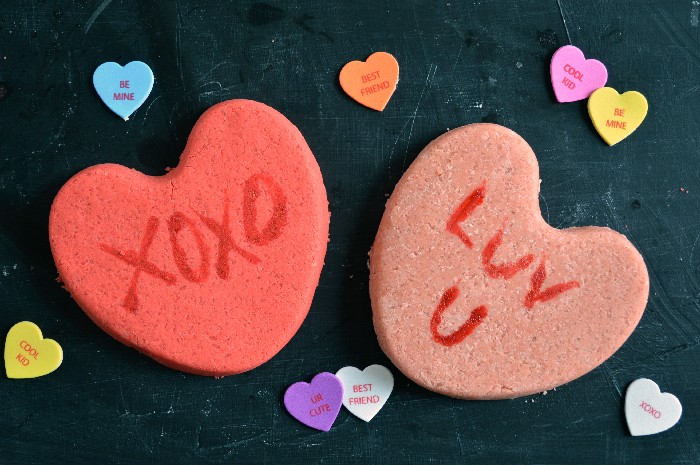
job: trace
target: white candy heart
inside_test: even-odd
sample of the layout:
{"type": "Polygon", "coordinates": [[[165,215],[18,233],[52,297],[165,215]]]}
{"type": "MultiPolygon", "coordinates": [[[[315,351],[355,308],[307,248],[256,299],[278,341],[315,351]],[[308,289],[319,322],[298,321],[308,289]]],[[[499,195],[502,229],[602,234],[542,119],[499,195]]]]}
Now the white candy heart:
{"type": "Polygon", "coordinates": [[[682,411],[681,403],[673,394],[660,392],[658,385],[652,380],[641,378],[631,383],[626,392],[625,403],[625,413],[627,422],[631,435],[635,436],[652,435],[670,429],[679,421],[682,411]]]}
{"type": "Polygon", "coordinates": [[[392,373],[383,366],[375,364],[367,367],[362,371],[355,367],[349,366],[340,369],[335,375],[341,380],[344,389],[343,400],[343,405],[353,414],[368,423],[379,411],[383,407],[393,390],[394,380],[392,373]]]}

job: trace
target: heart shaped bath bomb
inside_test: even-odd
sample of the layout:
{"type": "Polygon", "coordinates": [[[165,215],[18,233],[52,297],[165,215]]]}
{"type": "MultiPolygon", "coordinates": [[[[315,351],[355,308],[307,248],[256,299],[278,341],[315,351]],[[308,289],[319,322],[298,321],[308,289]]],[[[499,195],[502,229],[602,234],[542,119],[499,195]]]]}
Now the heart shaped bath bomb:
{"type": "Polygon", "coordinates": [[[552,57],[550,65],[551,82],[557,99],[560,103],[577,101],[588,98],[593,92],[606,84],[608,75],[606,67],[600,61],[592,59],[586,60],[582,51],[575,46],[567,45],[557,50],[552,57]]]}
{"type": "Polygon", "coordinates": [[[386,367],[375,364],[367,367],[361,371],[357,368],[352,366],[344,367],[335,374],[341,380],[344,389],[343,404],[352,414],[365,421],[369,422],[381,409],[387,401],[393,389],[394,383],[393,375],[386,367]]]}
{"type": "Polygon", "coordinates": [[[405,375],[426,388],[453,397],[471,399],[513,398],[547,390],[582,376],[605,361],[622,345],[640,320],[648,298],[649,281],[643,258],[623,235],[603,227],[582,227],[559,230],[551,227],[542,219],[538,201],[539,183],[538,163],[528,143],[509,129],[494,124],[473,124],[453,130],[432,141],[420,154],[401,179],[388,202],[370,256],[370,291],[375,329],[382,349],[405,375]]]}
{"type": "Polygon", "coordinates": [[[399,71],[399,65],[393,55],[385,52],[376,52],[369,56],[366,62],[358,61],[351,61],[342,68],[339,78],[340,84],[343,89],[352,99],[365,106],[378,111],[383,111],[394,92],[398,83],[399,71]]]}
{"type": "Polygon", "coordinates": [[[343,386],[339,378],[331,373],[323,372],[314,377],[311,383],[301,382],[294,383],[286,391],[284,397],[284,404],[289,413],[300,422],[312,428],[326,432],[330,430],[339,412],[343,399],[343,386]]]}
{"type": "Polygon", "coordinates": [[[634,91],[628,91],[620,95],[614,88],[604,87],[595,91],[589,99],[588,104],[589,115],[597,131],[607,144],[611,146],[623,140],[638,128],[646,117],[648,110],[648,103],[646,99],[641,93],[634,91]]]}
{"type": "Polygon", "coordinates": [[[194,126],[178,166],[164,176],[152,177],[116,164],[95,165],[75,175],[60,190],[52,205],[49,222],[50,243],[60,278],[76,302],[97,325],[118,340],[175,369],[202,375],[221,376],[248,371],[273,357],[297,331],[308,312],[324,260],[328,236],[329,213],[325,190],[317,162],[297,128],[277,111],[259,102],[233,99],[216,105],[205,112],[194,126]]]}
{"type": "Polygon", "coordinates": [[[138,61],[128,63],[123,67],[114,62],[106,62],[99,66],[93,74],[93,84],[99,96],[110,109],[126,121],[145,101],[152,90],[154,78],[151,68],[145,63],[138,61]]]}
{"type": "Polygon", "coordinates": [[[625,399],[625,413],[627,422],[631,435],[635,436],[652,435],[669,429],[679,422],[682,412],[682,407],[680,402],[673,394],[660,392],[658,385],[652,380],[641,378],[631,383],[626,392],[625,399]]]}
{"type": "Polygon", "coordinates": [[[51,339],[44,339],[40,329],[35,323],[24,321],[14,325],[7,334],[4,356],[7,377],[16,379],[33,378],[39,377],[53,372],[61,365],[63,358],[62,349],[58,343],[51,339]]]}

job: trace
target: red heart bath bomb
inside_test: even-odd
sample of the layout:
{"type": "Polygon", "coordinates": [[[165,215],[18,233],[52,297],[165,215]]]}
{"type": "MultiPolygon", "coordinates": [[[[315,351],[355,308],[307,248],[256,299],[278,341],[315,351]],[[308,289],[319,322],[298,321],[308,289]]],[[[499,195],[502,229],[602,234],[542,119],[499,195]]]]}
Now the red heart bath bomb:
{"type": "Polygon", "coordinates": [[[138,350],[165,365],[185,372],[219,377],[251,370],[273,357],[295,334],[308,312],[324,260],[328,238],[329,213],[326,194],[318,164],[299,130],[279,112],[259,102],[233,99],[213,106],[201,116],[191,133],[178,166],[164,176],[152,177],[116,164],[95,165],[75,175],[61,189],[53,202],[49,222],[50,243],[60,279],[77,303],[96,324],[119,341],[138,350]]]}
{"type": "Polygon", "coordinates": [[[550,227],[542,218],[538,203],[539,179],[537,159],[528,144],[511,130],[494,124],[474,124],[452,130],[430,143],[407,170],[390,198],[370,254],[370,291],[375,329],[383,351],[404,374],[425,388],[453,397],[469,399],[491,399],[514,398],[547,390],[580,377],[602,363],[623,344],[639,322],[647,301],[649,287],[648,274],[641,255],[623,235],[603,227],[580,227],[561,230],[550,227]]]}

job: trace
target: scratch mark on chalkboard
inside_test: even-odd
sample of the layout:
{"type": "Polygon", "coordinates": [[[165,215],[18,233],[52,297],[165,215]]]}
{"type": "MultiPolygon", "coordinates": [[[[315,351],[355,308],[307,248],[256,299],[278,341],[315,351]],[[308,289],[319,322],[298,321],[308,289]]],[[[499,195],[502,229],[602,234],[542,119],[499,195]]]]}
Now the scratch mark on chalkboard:
{"type": "MultiPolygon", "coordinates": [[[[694,275],[694,271],[692,268],[692,254],[697,243],[697,236],[693,246],[693,250],[691,250],[691,257],[689,261],[691,268],[690,270],[687,266],[683,266],[683,270],[691,283],[694,287],[693,293],[697,293],[700,289],[700,285],[694,275]]],[[[667,224],[654,209],[650,208],[648,210],[657,220],[659,224],[667,224]]],[[[674,250],[680,250],[683,248],[681,243],[680,243],[672,236],[669,237],[670,241],[674,242],[673,246],[674,250]]]]}
{"type": "Polygon", "coordinates": [[[198,84],[202,82],[208,77],[212,75],[214,71],[223,66],[229,63],[229,61],[222,61],[214,66],[207,72],[198,79],[196,83],[198,84]]]}
{"type": "Polygon", "coordinates": [[[409,146],[415,122],[419,108],[426,90],[430,85],[431,82],[435,75],[437,69],[437,65],[430,64],[428,71],[425,82],[415,108],[411,117],[411,124],[407,140],[406,147],[402,164],[405,167],[409,146]]]}
{"type": "Polygon", "coordinates": [[[666,350],[664,350],[658,353],[654,353],[649,356],[631,363],[625,363],[624,366],[620,367],[615,370],[615,373],[634,371],[641,367],[647,367],[651,365],[659,365],[671,358],[676,357],[681,354],[695,350],[696,348],[700,346],[700,341],[694,340],[687,343],[684,343],[666,350]]]}
{"type": "Polygon", "coordinates": [[[700,458],[700,454],[698,454],[698,451],[694,443],[695,438],[689,438],[687,434],[685,429],[681,428],[682,433],[684,440],[680,443],[683,444],[689,444],[693,451],[696,458],[700,458]]]}
{"type": "Polygon", "coordinates": [[[248,14],[248,23],[254,26],[261,26],[280,21],[285,18],[286,13],[283,9],[264,3],[255,3],[251,5],[248,14]]]}
{"type": "Polygon", "coordinates": [[[679,340],[687,341],[696,339],[693,335],[698,331],[693,328],[693,324],[688,320],[683,321],[680,315],[674,307],[671,302],[662,281],[653,268],[649,268],[650,283],[653,289],[657,289],[656,295],[663,308],[663,311],[658,312],[660,319],[667,324],[670,329],[679,337],[679,340]]]}
{"type": "Polygon", "coordinates": [[[692,27],[697,27],[699,23],[700,5],[700,0],[694,0],[690,3],[692,4],[691,11],[691,18],[690,22],[692,27]]]}
{"type": "Polygon", "coordinates": [[[419,37],[419,39],[423,53],[424,60],[428,61],[427,60],[427,54],[423,40],[423,38],[422,31],[420,27],[417,19],[417,15],[415,7],[415,3],[413,0],[411,3],[412,8],[413,18],[415,25],[416,31],[419,37]]]}
{"type": "Polygon", "coordinates": [[[147,122],[147,118],[146,118],[150,109],[155,102],[159,100],[162,96],[163,95],[159,95],[155,98],[154,98],[148,106],[145,112],[144,113],[144,125],[146,120],[147,122]]]}
{"type": "Polygon", "coordinates": [[[99,15],[108,7],[112,0],[104,0],[96,9],[90,17],[86,23],[83,30],[84,34],[88,34],[87,33],[99,15]]]}
{"type": "Polygon", "coordinates": [[[571,44],[571,37],[569,31],[564,14],[563,9],[561,2],[561,0],[557,0],[557,4],[560,14],[565,30],[569,44],[571,44]]]}
{"type": "Polygon", "coordinates": [[[180,31],[183,24],[181,11],[179,1],[176,1],[177,12],[178,18],[178,23],[176,29],[176,60],[181,82],[184,88],[185,84],[181,64],[181,46],[180,31]]]}
{"type": "Polygon", "coordinates": [[[602,372],[604,377],[610,386],[614,388],[617,393],[621,398],[622,392],[621,386],[618,385],[614,376],[605,363],[602,367],[602,372]]]}
{"type": "Polygon", "coordinates": [[[691,58],[700,65],[700,43],[691,36],[685,31],[669,17],[667,12],[657,7],[646,5],[644,6],[651,12],[650,17],[657,23],[670,39],[683,49],[688,52],[691,58]]]}
{"type": "MultiPolygon", "coordinates": [[[[312,15],[309,15],[305,13],[300,16],[294,19],[294,23],[300,27],[305,31],[311,33],[316,33],[316,30],[314,28],[307,24],[307,22],[316,18],[312,15]]],[[[334,39],[328,34],[324,31],[319,31],[318,34],[324,37],[330,42],[334,42],[334,39]]]]}
{"type": "Polygon", "coordinates": [[[461,462],[465,455],[463,442],[462,441],[461,435],[459,431],[459,426],[457,418],[457,414],[456,409],[451,409],[454,430],[455,436],[459,451],[459,461],[461,462]]]}
{"type": "Polygon", "coordinates": [[[694,252],[698,242],[698,239],[700,239],[700,234],[698,234],[695,239],[690,252],[689,260],[692,266],[694,252]]]}
{"type": "Polygon", "coordinates": [[[456,59],[455,59],[453,67],[450,73],[452,75],[454,75],[455,70],[458,64],[464,45],[464,43],[463,42],[460,46],[456,59]]]}
{"type": "Polygon", "coordinates": [[[542,193],[540,192],[539,196],[542,201],[543,202],[545,207],[545,211],[543,217],[549,225],[550,223],[549,208],[546,200],[542,193]]]}

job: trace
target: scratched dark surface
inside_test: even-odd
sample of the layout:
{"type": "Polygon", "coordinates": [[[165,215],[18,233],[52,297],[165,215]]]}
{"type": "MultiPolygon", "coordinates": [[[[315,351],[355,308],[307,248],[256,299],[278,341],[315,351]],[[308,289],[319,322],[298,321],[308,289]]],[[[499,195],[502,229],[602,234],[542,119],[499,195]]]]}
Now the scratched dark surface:
{"type": "Polygon", "coordinates": [[[415,1],[279,1],[275,3],[111,0],[51,1],[12,0],[0,10],[0,334],[20,320],[31,320],[63,345],[66,360],[57,372],[36,380],[0,380],[0,464],[241,463],[368,463],[699,464],[700,260],[699,240],[700,34],[698,1],[568,0],[415,1]],[[173,372],[111,339],[89,320],[59,285],[48,245],[47,220],[52,197],[70,176],[94,163],[117,162],[155,175],[176,164],[193,123],[208,106],[230,98],[254,98],[276,107],[301,129],[321,165],[332,209],[331,242],[313,306],[300,331],[279,355],[253,372],[218,380],[173,372]],[[639,327],[620,351],[595,371],[546,395],[496,402],[458,401],[423,390],[397,372],[379,349],[372,327],[366,261],[389,192],[424,145],[449,128],[478,121],[498,122],[519,132],[538,154],[542,181],[541,208],[546,221],[557,227],[603,224],[624,233],[638,247],[650,268],[651,299],[639,327]],[[588,121],[585,103],[556,104],[548,82],[548,62],[555,48],[571,42],[608,65],[612,87],[643,92],[651,103],[649,117],[632,137],[609,149],[588,121]],[[283,409],[280,398],[288,384],[348,365],[363,366],[384,363],[396,373],[396,390],[381,413],[368,425],[343,409],[330,433],[316,432],[296,422],[283,409]],[[402,66],[399,87],[383,114],[356,105],[340,91],[336,76],[344,63],[383,50],[394,54],[402,66]],[[103,107],[91,85],[92,71],[104,61],[149,62],[156,76],[155,90],[127,124],[103,107]],[[679,426],[656,437],[633,438],[627,432],[622,411],[624,389],[637,377],[649,377],[680,398],[685,410],[679,426]]]}

